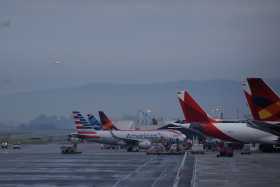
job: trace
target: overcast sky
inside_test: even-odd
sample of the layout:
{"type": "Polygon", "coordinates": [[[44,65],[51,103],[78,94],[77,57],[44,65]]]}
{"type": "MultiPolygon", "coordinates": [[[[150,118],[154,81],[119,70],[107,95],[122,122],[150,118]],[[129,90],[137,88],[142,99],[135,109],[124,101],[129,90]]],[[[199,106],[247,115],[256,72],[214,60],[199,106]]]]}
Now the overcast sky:
{"type": "Polygon", "coordinates": [[[0,85],[1,93],[10,91],[33,90],[45,88],[64,87],[71,85],[102,81],[111,82],[151,82],[181,80],[190,79],[194,80],[217,79],[226,79],[237,80],[249,76],[261,76],[267,78],[280,78],[279,72],[280,68],[280,0],[234,0],[230,1],[224,0],[161,1],[149,0],[145,1],[121,0],[106,0],[78,1],[63,0],[57,1],[23,0],[2,0],[0,4],[0,85]]]}

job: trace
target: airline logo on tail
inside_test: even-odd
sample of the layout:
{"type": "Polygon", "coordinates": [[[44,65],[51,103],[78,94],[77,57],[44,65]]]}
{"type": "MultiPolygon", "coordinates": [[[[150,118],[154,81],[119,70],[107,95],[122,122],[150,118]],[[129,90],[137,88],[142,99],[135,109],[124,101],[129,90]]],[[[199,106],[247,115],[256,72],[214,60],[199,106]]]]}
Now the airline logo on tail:
{"type": "Polygon", "coordinates": [[[99,115],[102,126],[103,129],[106,130],[117,130],[119,129],[115,127],[112,122],[106,115],[103,111],[99,111],[99,115]]]}
{"type": "Polygon", "coordinates": [[[198,104],[189,94],[189,93],[185,91],[182,91],[177,93],[178,98],[185,117],[186,123],[203,123],[214,122],[215,120],[210,117],[198,104]]]}
{"type": "Polygon", "coordinates": [[[265,120],[271,118],[275,115],[279,113],[280,111],[280,102],[277,102],[259,111],[258,113],[260,117],[260,119],[265,120]]]}
{"type": "Polygon", "coordinates": [[[72,117],[73,117],[76,128],[77,129],[92,129],[95,127],[87,121],[79,111],[72,111],[72,117]]]}
{"type": "Polygon", "coordinates": [[[178,98],[183,112],[185,117],[186,123],[199,123],[201,126],[203,131],[206,135],[210,136],[224,140],[231,141],[239,141],[234,138],[220,130],[217,125],[215,125],[218,121],[214,119],[209,116],[199,105],[191,96],[187,91],[183,91],[177,93],[178,98]]]}
{"type": "Polygon", "coordinates": [[[244,88],[244,92],[250,109],[253,116],[255,120],[264,121],[280,121],[280,99],[278,95],[261,79],[259,78],[249,78],[247,79],[248,85],[244,84],[243,83],[244,88]]]}
{"type": "Polygon", "coordinates": [[[91,125],[92,125],[95,130],[101,130],[102,128],[101,124],[96,118],[93,114],[87,114],[88,120],[91,125]]]}
{"type": "Polygon", "coordinates": [[[97,131],[95,131],[96,129],[95,130],[94,125],[88,122],[79,111],[73,111],[72,114],[76,128],[76,129],[78,133],[78,137],[83,139],[84,138],[101,138],[97,135],[97,131]],[[94,131],[92,131],[93,129],[94,131]]]}
{"type": "Polygon", "coordinates": [[[76,128],[77,129],[84,129],[91,128],[89,123],[88,122],[79,111],[72,111],[72,117],[73,117],[76,128]]]}

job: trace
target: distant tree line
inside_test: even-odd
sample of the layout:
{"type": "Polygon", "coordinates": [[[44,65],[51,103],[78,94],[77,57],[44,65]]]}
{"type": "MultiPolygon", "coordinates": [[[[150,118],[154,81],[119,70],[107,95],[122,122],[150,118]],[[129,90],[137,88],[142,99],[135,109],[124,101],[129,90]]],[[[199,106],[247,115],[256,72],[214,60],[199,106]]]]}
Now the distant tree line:
{"type": "Polygon", "coordinates": [[[20,129],[27,129],[42,130],[61,129],[73,129],[74,127],[73,120],[70,118],[68,118],[63,116],[59,116],[51,115],[53,116],[48,116],[44,114],[41,114],[29,122],[29,123],[20,125],[20,129]]]}

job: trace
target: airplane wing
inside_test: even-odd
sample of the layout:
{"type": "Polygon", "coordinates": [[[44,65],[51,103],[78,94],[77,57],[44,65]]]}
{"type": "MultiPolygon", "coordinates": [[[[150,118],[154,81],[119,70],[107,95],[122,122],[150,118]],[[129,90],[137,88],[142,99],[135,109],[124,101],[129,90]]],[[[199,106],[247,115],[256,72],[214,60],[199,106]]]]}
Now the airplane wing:
{"type": "Polygon", "coordinates": [[[174,123],[170,123],[166,125],[159,128],[157,129],[161,130],[159,129],[165,130],[163,129],[169,130],[170,130],[170,129],[179,131],[188,137],[197,136],[202,139],[205,139],[205,135],[203,134],[201,129],[199,129],[199,127],[194,124],[177,123],[176,122],[174,123]]]}
{"type": "Polygon", "coordinates": [[[250,126],[254,128],[256,128],[262,130],[266,132],[268,132],[280,137],[280,130],[279,121],[278,123],[272,122],[266,122],[254,120],[249,120],[248,119],[247,124],[250,126]]]}

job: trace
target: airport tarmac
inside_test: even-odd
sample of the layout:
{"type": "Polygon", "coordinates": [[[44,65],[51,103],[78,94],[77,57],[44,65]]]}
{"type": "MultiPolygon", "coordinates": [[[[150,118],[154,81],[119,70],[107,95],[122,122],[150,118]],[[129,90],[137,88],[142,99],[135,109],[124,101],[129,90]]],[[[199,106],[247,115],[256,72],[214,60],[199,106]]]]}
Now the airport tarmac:
{"type": "Polygon", "coordinates": [[[0,186],[5,187],[18,186],[22,187],[29,186],[40,186],[44,187],[55,186],[88,186],[92,187],[103,186],[131,186],[135,187],[140,186],[153,186],[168,187],[173,185],[177,181],[180,186],[190,186],[190,182],[193,174],[193,156],[187,156],[184,162],[182,162],[184,155],[168,155],[164,156],[150,155],[143,153],[128,153],[123,150],[102,150],[97,146],[93,144],[85,144],[79,145],[79,149],[84,152],[82,154],[64,155],[60,153],[59,145],[53,144],[47,145],[24,145],[21,150],[0,150],[0,186]],[[181,174],[178,172],[180,167],[181,174]]]}
{"type": "Polygon", "coordinates": [[[78,145],[83,154],[66,155],[60,154],[59,144],[49,144],[47,145],[24,145],[21,150],[0,150],[0,187],[12,187],[17,186],[21,187],[32,186],[50,187],[53,186],[88,186],[92,187],[105,186],[131,186],[135,187],[154,186],[172,186],[178,181],[178,186],[209,187],[220,187],[251,186],[258,187],[269,186],[276,187],[280,186],[280,175],[279,171],[280,165],[280,154],[254,153],[250,155],[241,155],[236,152],[233,158],[217,158],[215,153],[207,151],[205,155],[185,156],[185,162],[182,162],[185,155],[168,155],[164,156],[148,155],[142,152],[138,153],[128,153],[123,150],[101,150],[99,146],[95,144],[84,144],[78,145]]]}
{"type": "Polygon", "coordinates": [[[229,158],[222,157],[218,158],[216,157],[217,153],[208,153],[205,155],[197,155],[195,159],[194,174],[194,187],[257,187],[262,187],[266,186],[273,187],[280,187],[280,171],[279,173],[280,165],[280,153],[254,153],[250,155],[240,155],[237,151],[234,156],[235,157],[229,158]]]}

